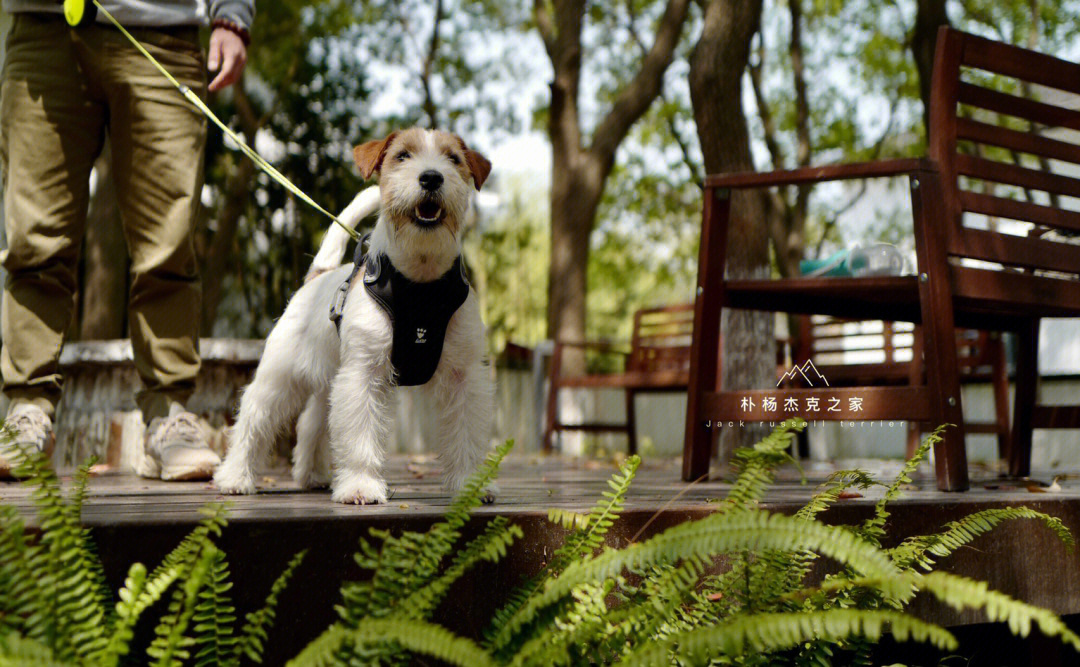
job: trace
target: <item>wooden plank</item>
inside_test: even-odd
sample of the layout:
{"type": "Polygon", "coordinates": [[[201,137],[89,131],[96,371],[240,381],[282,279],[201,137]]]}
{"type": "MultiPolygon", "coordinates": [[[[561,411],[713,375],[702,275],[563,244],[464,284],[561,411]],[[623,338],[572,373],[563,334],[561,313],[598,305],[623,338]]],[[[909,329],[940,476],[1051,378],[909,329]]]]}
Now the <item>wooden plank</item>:
{"type": "Polygon", "coordinates": [[[963,38],[963,50],[962,61],[965,65],[1069,92],[1080,94],[1080,65],[1034,51],[973,35],[965,34],[963,38]]]}
{"type": "Polygon", "coordinates": [[[1080,246],[1030,237],[1006,234],[998,232],[964,227],[950,237],[949,254],[1026,268],[1051,270],[1069,273],[1080,273],[1080,246]]]}
{"type": "Polygon", "coordinates": [[[1033,410],[1032,423],[1035,428],[1060,429],[1080,429],[1080,405],[1036,405],[1033,410]]]}
{"type": "Polygon", "coordinates": [[[1080,111],[1057,106],[1009,94],[964,82],[958,84],[958,99],[959,103],[1006,115],[1025,119],[1049,127],[1058,127],[1080,131],[1080,111]]]}
{"type": "Polygon", "coordinates": [[[1033,223],[1066,230],[1080,231],[1080,212],[1022,201],[1003,198],[971,191],[959,191],[959,199],[963,210],[979,214],[1033,223]]]}
{"type": "Polygon", "coordinates": [[[796,417],[808,420],[837,421],[855,421],[904,420],[927,421],[932,415],[925,387],[900,387],[840,387],[726,391],[706,393],[704,414],[706,418],[721,421],[780,421],[796,417]],[[775,405],[775,409],[766,409],[767,405],[775,405]]]}
{"type": "Polygon", "coordinates": [[[983,144],[996,146],[1023,153],[1080,164],[1080,145],[1054,139],[1030,132],[1024,132],[1001,126],[985,123],[968,118],[958,117],[957,122],[957,139],[968,140],[983,144]]]}
{"type": "Polygon", "coordinates": [[[1066,176],[1027,168],[968,155],[959,154],[954,158],[958,174],[985,180],[1028,188],[1080,198],[1080,180],[1066,176]]]}
{"type": "Polygon", "coordinates": [[[995,312],[1000,316],[1014,316],[1073,317],[1080,316],[1080,282],[1069,281],[1024,273],[956,266],[950,268],[954,293],[960,307],[995,312]]]}
{"type": "Polygon", "coordinates": [[[767,172],[745,172],[706,176],[705,183],[707,187],[722,188],[749,188],[812,183],[822,181],[886,177],[905,175],[919,169],[933,169],[933,164],[926,160],[914,158],[895,159],[861,163],[831,165],[767,172]]]}
{"type": "Polygon", "coordinates": [[[656,387],[686,387],[689,380],[689,370],[685,368],[677,370],[653,370],[629,371],[622,373],[602,374],[560,378],[559,387],[596,388],[620,388],[629,387],[645,389],[656,387]]]}
{"type": "Polygon", "coordinates": [[[807,314],[823,314],[856,319],[889,319],[905,321],[919,321],[917,281],[914,276],[892,277],[832,278],[799,278],[775,280],[732,280],[727,282],[725,307],[807,314]]]}

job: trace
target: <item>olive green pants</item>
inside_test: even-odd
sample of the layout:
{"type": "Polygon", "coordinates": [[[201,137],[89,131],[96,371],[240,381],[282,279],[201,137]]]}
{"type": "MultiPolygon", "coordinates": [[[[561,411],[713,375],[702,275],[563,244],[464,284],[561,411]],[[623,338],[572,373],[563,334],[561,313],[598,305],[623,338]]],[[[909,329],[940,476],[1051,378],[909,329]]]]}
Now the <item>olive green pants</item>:
{"type": "MultiPolygon", "coordinates": [[[[200,315],[200,288],[192,233],[202,188],[206,121],[116,29],[95,24],[72,30],[58,15],[16,14],[8,37],[0,88],[0,162],[7,247],[1,260],[8,274],[0,312],[0,369],[4,391],[13,404],[31,401],[53,415],[63,385],[58,363],[64,333],[73,315],[79,253],[85,227],[91,170],[108,129],[119,208],[131,263],[129,319],[135,364],[146,388],[136,398],[146,420],[167,414],[172,403],[187,400],[200,366],[197,344],[200,315]]],[[[204,95],[207,74],[195,27],[131,31],[179,81],[204,95]]]]}

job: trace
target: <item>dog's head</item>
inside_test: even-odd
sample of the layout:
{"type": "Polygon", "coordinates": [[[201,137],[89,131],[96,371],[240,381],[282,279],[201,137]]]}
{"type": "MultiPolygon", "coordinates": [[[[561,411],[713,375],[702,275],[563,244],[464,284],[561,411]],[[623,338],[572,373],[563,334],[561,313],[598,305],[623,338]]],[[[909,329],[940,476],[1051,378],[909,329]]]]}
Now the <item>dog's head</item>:
{"type": "Polygon", "coordinates": [[[382,199],[382,210],[398,231],[411,227],[427,232],[444,229],[456,237],[461,228],[469,204],[471,188],[480,189],[490,172],[490,162],[479,153],[468,148],[460,137],[443,131],[413,128],[389,134],[386,138],[361,144],[354,149],[354,158],[365,179],[378,175],[382,199]]]}

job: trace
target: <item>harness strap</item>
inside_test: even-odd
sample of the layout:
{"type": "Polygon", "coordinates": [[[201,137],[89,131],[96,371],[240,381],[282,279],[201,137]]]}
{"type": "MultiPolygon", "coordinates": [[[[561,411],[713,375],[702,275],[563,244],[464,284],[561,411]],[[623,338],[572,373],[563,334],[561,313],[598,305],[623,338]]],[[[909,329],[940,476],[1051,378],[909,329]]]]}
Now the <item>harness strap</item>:
{"type": "Polygon", "coordinates": [[[369,232],[363,235],[357,243],[354,253],[353,261],[354,265],[352,270],[344,282],[340,285],[331,302],[329,317],[340,334],[340,323],[348,294],[351,289],[352,284],[366,260],[366,254],[364,247],[370,239],[371,233],[369,232]]]}

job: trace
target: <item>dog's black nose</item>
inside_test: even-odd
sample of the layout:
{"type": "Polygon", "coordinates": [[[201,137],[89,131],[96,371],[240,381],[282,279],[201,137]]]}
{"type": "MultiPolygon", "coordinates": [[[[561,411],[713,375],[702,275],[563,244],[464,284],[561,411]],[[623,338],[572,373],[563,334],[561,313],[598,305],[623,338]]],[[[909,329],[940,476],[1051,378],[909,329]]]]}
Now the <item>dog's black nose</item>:
{"type": "Polygon", "coordinates": [[[442,174],[434,170],[426,170],[419,175],[419,183],[424,190],[431,191],[439,190],[444,180],[442,174]]]}

